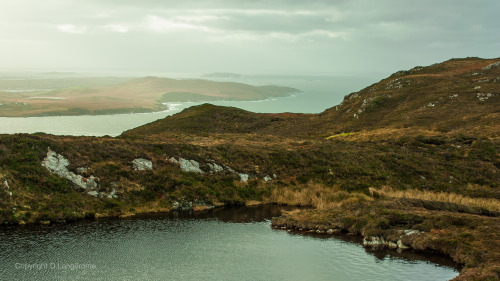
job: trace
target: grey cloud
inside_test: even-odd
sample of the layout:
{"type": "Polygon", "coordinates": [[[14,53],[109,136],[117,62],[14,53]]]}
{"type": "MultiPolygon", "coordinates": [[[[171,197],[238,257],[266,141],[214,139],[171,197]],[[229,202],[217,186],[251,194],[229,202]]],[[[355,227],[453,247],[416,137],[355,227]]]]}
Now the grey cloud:
{"type": "Polygon", "coordinates": [[[498,56],[500,21],[496,15],[500,8],[500,1],[494,0],[467,1],[463,0],[443,0],[439,1],[361,0],[348,1],[320,0],[299,1],[291,0],[239,0],[186,1],[160,0],[47,0],[43,1],[17,0],[0,3],[0,40],[3,44],[4,53],[0,57],[5,66],[47,67],[63,65],[69,66],[102,67],[157,68],[167,64],[173,69],[196,70],[204,67],[218,69],[231,67],[249,71],[264,68],[286,71],[294,68],[295,63],[304,71],[325,71],[349,68],[377,68],[382,61],[387,69],[397,69],[456,56],[498,56]],[[38,58],[42,54],[46,58],[38,58]]]}

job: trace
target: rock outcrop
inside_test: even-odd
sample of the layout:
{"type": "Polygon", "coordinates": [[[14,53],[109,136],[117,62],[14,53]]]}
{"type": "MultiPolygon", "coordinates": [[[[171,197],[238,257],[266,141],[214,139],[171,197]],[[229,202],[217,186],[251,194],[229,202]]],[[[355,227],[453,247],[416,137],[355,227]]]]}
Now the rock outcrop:
{"type": "Polygon", "coordinates": [[[153,165],[152,161],[146,159],[138,158],[139,159],[134,159],[132,162],[134,171],[135,170],[141,171],[148,170],[153,170],[153,165]]]}
{"type": "MultiPolygon", "coordinates": [[[[247,182],[251,176],[251,174],[241,173],[237,172],[228,166],[215,163],[215,161],[210,159],[205,160],[210,161],[203,164],[208,166],[210,170],[207,172],[210,174],[221,173],[226,171],[232,174],[238,174],[241,182],[247,182]]],[[[190,160],[182,158],[176,159],[175,157],[171,157],[166,160],[171,163],[179,165],[181,170],[187,172],[192,172],[202,174],[207,173],[200,168],[201,163],[194,160],[190,160]]],[[[272,177],[268,175],[264,176],[262,179],[267,182],[277,178],[276,174],[272,174],[272,177]]]]}
{"type": "Polygon", "coordinates": [[[500,67],[500,61],[498,62],[496,62],[486,66],[481,69],[483,70],[488,70],[493,68],[500,67]]]}
{"type": "Polygon", "coordinates": [[[188,172],[192,172],[202,174],[206,173],[200,168],[200,163],[194,160],[189,160],[181,158],[180,157],[178,161],[176,158],[172,157],[169,159],[168,160],[172,163],[179,164],[182,171],[188,172]]]}
{"type": "Polygon", "coordinates": [[[401,234],[396,242],[384,239],[383,237],[368,237],[363,238],[363,246],[382,247],[388,247],[388,248],[401,250],[410,248],[409,247],[409,246],[403,244],[402,239],[403,237],[421,233],[417,230],[408,229],[401,231],[401,234]]]}
{"type": "Polygon", "coordinates": [[[247,182],[249,178],[249,175],[247,174],[239,173],[241,183],[242,182],[247,182]]]}
{"type": "Polygon", "coordinates": [[[221,166],[215,163],[207,163],[207,165],[208,165],[210,169],[210,173],[217,173],[225,171],[223,170],[225,169],[221,166]]]}
{"type": "Polygon", "coordinates": [[[47,156],[42,162],[42,166],[46,167],[50,172],[59,176],[65,178],[73,184],[76,188],[84,190],[97,188],[99,179],[93,176],[87,178],[69,171],[67,167],[71,162],[63,157],[65,156],[60,155],[48,148],[47,156]]]}

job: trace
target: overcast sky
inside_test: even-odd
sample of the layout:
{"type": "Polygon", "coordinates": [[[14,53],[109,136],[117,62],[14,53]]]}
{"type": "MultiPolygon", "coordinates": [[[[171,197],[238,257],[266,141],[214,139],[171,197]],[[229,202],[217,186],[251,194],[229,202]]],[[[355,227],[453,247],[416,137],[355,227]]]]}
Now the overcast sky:
{"type": "Polygon", "coordinates": [[[305,0],[114,0],[0,0],[0,68],[38,68],[56,71],[79,68],[142,71],[191,72],[198,73],[220,71],[247,73],[332,73],[393,72],[419,65],[427,65],[454,57],[477,56],[487,58],[500,57],[500,0],[494,0],[305,0]]]}

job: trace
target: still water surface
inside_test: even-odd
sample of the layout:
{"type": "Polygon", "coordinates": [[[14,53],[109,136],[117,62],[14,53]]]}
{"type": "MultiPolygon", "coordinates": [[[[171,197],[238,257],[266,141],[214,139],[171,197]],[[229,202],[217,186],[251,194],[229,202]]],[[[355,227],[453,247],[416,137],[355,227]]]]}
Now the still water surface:
{"type": "Polygon", "coordinates": [[[110,219],[45,226],[0,227],[0,275],[2,280],[385,280],[448,280],[458,275],[456,269],[418,259],[442,260],[431,256],[420,256],[409,253],[400,258],[383,252],[370,253],[359,244],[328,237],[319,238],[289,233],[285,231],[271,229],[269,219],[280,214],[279,206],[266,206],[262,207],[217,209],[205,214],[191,215],[185,213],[153,215],[123,219],[110,219]]]}

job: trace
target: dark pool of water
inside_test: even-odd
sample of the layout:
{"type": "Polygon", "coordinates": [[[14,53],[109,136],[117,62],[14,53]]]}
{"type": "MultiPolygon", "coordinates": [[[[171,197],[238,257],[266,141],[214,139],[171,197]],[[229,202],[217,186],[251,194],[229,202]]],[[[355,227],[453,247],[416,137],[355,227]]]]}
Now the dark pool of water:
{"type": "Polygon", "coordinates": [[[425,256],[409,252],[398,254],[394,251],[366,251],[357,241],[342,240],[335,237],[302,235],[271,229],[269,219],[280,214],[281,207],[275,206],[256,207],[218,209],[202,214],[176,213],[141,216],[125,219],[103,219],[48,226],[35,225],[0,228],[0,275],[2,280],[448,280],[458,275],[457,270],[445,264],[447,260],[433,256],[425,256]]]}

